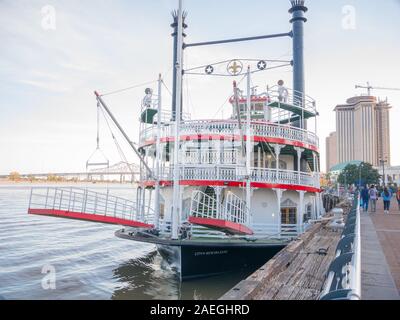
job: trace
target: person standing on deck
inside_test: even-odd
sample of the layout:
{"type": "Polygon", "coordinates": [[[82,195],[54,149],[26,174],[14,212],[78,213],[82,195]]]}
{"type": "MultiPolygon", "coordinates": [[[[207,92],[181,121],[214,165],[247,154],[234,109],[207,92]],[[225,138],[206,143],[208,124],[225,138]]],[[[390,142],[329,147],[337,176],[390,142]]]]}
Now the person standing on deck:
{"type": "Polygon", "coordinates": [[[364,186],[361,191],[362,205],[364,213],[368,211],[369,197],[370,198],[369,194],[369,190],[368,190],[367,186],[364,186]]]}
{"type": "Polygon", "coordinates": [[[399,187],[396,193],[396,197],[398,204],[398,208],[400,212],[400,187],[399,187]]]}
{"type": "Polygon", "coordinates": [[[374,185],[371,185],[370,189],[369,190],[369,197],[371,204],[371,212],[376,212],[376,203],[378,196],[378,192],[374,185]]]}
{"type": "Polygon", "coordinates": [[[392,194],[391,190],[386,187],[384,187],[384,189],[381,195],[383,199],[384,205],[384,213],[387,214],[389,213],[390,207],[391,197],[392,199],[392,194]]]}
{"type": "Polygon", "coordinates": [[[287,103],[288,97],[288,92],[287,88],[284,87],[284,82],[283,80],[279,80],[278,83],[278,98],[280,102],[287,103]]]}

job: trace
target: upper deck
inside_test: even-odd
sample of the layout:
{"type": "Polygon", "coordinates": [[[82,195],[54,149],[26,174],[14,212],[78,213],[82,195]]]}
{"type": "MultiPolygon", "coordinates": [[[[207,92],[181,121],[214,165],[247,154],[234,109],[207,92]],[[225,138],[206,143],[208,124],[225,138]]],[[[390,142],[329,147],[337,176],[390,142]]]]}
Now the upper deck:
{"type": "MultiPolygon", "coordinates": [[[[319,192],[319,140],[316,134],[316,118],[318,114],[315,101],[311,98],[297,93],[281,85],[268,89],[259,95],[254,88],[249,99],[234,85],[234,93],[228,100],[232,106],[232,115],[226,119],[202,119],[192,120],[188,114],[182,114],[179,127],[178,162],[173,159],[176,146],[176,123],[168,113],[157,114],[157,98],[148,101],[142,110],[139,149],[152,168],[156,166],[155,155],[160,152],[160,177],[163,185],[169,185],[173,178],[173,169],[176,162],[179,167],[179,178],[182,185],[207,185],[244,186],[243,181],[250,178],[252,187],[261,188],[278,188],[319,192]],[[160,150],[157,151],[157,137],[159,133],[160,150]],[[245,158],[248,148],[250,154],[246,164],[245,158]],[[315,125],[312,126],[311,118],[315,118],[315,125]]],[[[154,186],[154,178],[143,172],[141,179],[143,185],[154,186]]]]}
{"type": "MultiPolygon", "coordinates": [[[[250,100],[250,131],[253,141],[286,145],[303,148],[317,152],[319,151],[319,140],[315,132],[317,127],[316,120],[317,113],[315,100],[310,97],[281,86],[275,86],[260,94],[253,90],[250,100]],[[314,131],[307,126],[306,119],[315,118],[314,131]]],[[[247,117],[247,97],[242,95],[241,91],[237,89],[238,93],[230,97],[229,101],[232,105],[232,116],[227,119],[209,119],[189,120],[191,115],[183,114],[179,129],[181,141],[198,140],[236,140],[247,139],[244,128],[247,117]]],[[[157,99],[142,107],[141,123],[145,124],[141,126],[139,146],[143,147],[154,144],[157,136],[157,124],[156,109],[157,99]]],[[[174,124],[169,113],[162,112],[161,118],[160,135],[161,142],[174,142],[174,124]]]]}
{"type": "MultiPolygon", "coordinates": [[[[283,125],[275,123],[263,121],[252,121],[250,127],[251,127],[252,139],[255,142],[263,142],[290,145],[297,147],[301,147],[318,152],[319,150],[319,140],[317,136],[314,132],[289,125],[283,125]]],[[[180,137],[181,141],[196,140],[240,140],[241,129],[237,120],[211,120],[203,119],[201,120],[192,120],[182,121],[180,128],[180,137]]],[[[155,144],[157,135],[157,125],[151,125],[141,131],[140,138],[140,147],[155,144]]],[[[174,142],[174,122],[166,122],[161,127],[161,142],[174,142]]],[[[244,136],[245,141],[248,138],[244,136]]]]}

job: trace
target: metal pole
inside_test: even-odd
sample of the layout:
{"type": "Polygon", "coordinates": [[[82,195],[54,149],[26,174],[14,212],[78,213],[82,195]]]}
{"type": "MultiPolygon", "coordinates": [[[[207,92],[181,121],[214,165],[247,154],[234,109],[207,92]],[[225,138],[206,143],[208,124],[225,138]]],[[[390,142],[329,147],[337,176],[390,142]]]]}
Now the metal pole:
{"type": "MultiPolygon", "coordinates": [[[[171,239],[178,239],[179,220],[180,210],[179,195],[180,191],[180,187],[179,183],[180,181],[179,158],[178,160],[179,154],[180,138],[179,131],[181,116],[175,117],[174,163],[173,186],[173,199],[171,228],[172,230],[171,239]]],[[[183,32],[183,0],[179,0],[178,21],[178,42],[177,58],[175,66],[176,70],[176,74],[177,84],[176,91],[172,93],[176,95],[176,114],[179,115],[181,114],[181,107],[182,100],[180,99],[182,92],[182,70],[183,32]]]]}
{"type": "MultiPolygon", "coordinates": [[[[292,7],[288,12],[292,14],[292,18],[290,21],[292,24],[293,46],[293,100],[294,104],[299,106],[304,107],[305,86],[304,81],[304,23],[308,20],[304,17],[304,13],[308,10],[304,5],[304,0],[291,0],[292,7]]],[[[300,127],[303,119],[301,119],[293,123],[293,126],[300,127]]]]}
{"type": "MultiPolygon", "coordinates": [[[[178,47],[178,36],[177,38],[178,32],[178,17],[174,11],[173,16],[174,21],[172,25],[170,26],[174,28],[174,31],[172,35],[173,37],[173,71],[172,92],[176,92],[176,82],[177,84],[176,67],[177,55],[178,47]]],[[[172,109],[171,120],[175,122],[176,116],[176,95],[172,93],[172,109]]]]}
{"type": "MultiPolygon", "coordinates": [[[[178,52],[180,48],[184,48],[183,39],[182,41],[182,45],[183,46],[179,47],[178,41],[178,37],[179,27],[178,28],[179,18],[178,13],[174,11],[172,14],[174,22],[170,25],[174,30],[172,35],[173,37],[173,75],[172,92],[175,93],[177,85],[182,86],[182,83],[178,84],[177,74],[176,63],[178,59],[178,52]]],[[[176,101],[178,99],[174,93],[172,96],[172,115],[171,120],[175,121],[177,113],[176,106],[176,101]]],[[[181,19],[182,28],[180,29],[183,37],[185,37],[184,30],[188,27],[185,23],[185,18],[186,14],[182,11],[182,21],[181,19]]],[[[181,93],[180,99],[182,99],[182,95],[181,93]]]]}
{"type": "Polygon", "coordinates": [[[155,197],[155,210],[154,225],[157,230],[159,228],[160,204],[160,173],[161,151],[161,145],[160,141],[161,129],[161,124],[162,98],[161,93],[162,95],[162,78],[160,73],[158,83],[158,99],[157,122],[157,129],[156,152],[156,174],[155,197]]]}
{"type": "Polygon", "coordinates": [[[237,114],[238,120],[238,124],[240,132],[241,137],[242,155],[244,158],[245,147],[243,130],[241,120],[241,116],[239,104],[238,90],[236,81],[233,82],[234,96],[234,102],[237,114]]]}
{"type": "Polygon", "coordinates": [[[287,37],[291,37],[292,33],[290,32],[288,33],[284,33],[268,35],[257,36],[241,38],[230,39],[213,41],[202,42],[189,44],[184,44],[184,48],[200,46],[213,45],[219,44],[230,43],[248,41],[264,39],[272,38],[287,37]]]}
{"type": "Polygon", "coordinates": [[[251,125],[251,76],[250,67],[248,67],[247,74],[247,112],[246,135],[246,173],[247,177],[246,188],[246,202],[248,219],[245,220],[250,224],[252,223],[251,210],[251,154],[252,152],[251,125]]]}
{"type": "Polygon", "coordinates": [[[382,160],[383,170],[383,186],[384,188],[386,184],[385,169],[385,160],[382,160]]]}

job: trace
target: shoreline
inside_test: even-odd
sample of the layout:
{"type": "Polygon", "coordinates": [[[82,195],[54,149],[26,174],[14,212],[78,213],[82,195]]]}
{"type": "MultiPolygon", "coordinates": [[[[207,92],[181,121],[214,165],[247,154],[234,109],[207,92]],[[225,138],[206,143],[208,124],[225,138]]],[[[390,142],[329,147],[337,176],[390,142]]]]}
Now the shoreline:
{"type": "Polygon", "coordinates": [[[3,185],[25,185],[23,184],[30,185],[47,185],[74,184],[78,184],[76,185],[85,184],[92,184],[94,185],[99,184],[130,185],[134,185],[138,184],[134,182],[123,182],[125,183],[110,181],[57,181],[52,181],[38,180],[34,181],[24,180],[14,181],[6,179],[0,179],[0,186],[3,185]]]}
{"type": "Polygon", "coordinates": [[[94,182],[96,183],[90,182],[80,181],[76,182],[70,181],[62,181],[58,182],[52,181],[32,181],[34,182],[26,181],[18,181],[0,180],[0,189],[15,188],[20,188],[43,187],[65,187],[88,188],[122,188],[131,188],[135,189],[139,185],[136,183],[130,183],[108,182],[94,182]]]}

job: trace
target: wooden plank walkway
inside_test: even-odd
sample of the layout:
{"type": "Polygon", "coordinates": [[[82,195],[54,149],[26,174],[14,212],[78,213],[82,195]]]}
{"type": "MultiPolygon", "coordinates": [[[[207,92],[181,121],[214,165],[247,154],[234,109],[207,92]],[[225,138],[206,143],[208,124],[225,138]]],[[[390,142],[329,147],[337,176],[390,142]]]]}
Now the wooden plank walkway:
{"type": "MultiPolygon", "coordinates": [[[[335,256],[336,247],[341,235],[341,231],[333,231],[327,227],[327,222],[320,222],[313,226],[296,240],[291,243],[284,249],[262,267],[246,279],[242,281],[223,296],[222,295],[221,300],[314,300],[318,299],[323,287],[328,269],[335,256]]],[[[350,208],[347,205],[341,204],[346,214],[350,208]]]]}
{"type": "Polygon", "coordinates": [[[399,300],[400,278],[400,214],[396,213],[397,207],[397,203],[392,202],[392,209],[391,214],[384,215],[382,203],[381,199],[378,203],[376,213],[369,213],[361,212],[361,231],[362,291],[362,300],[399,300]]]}

